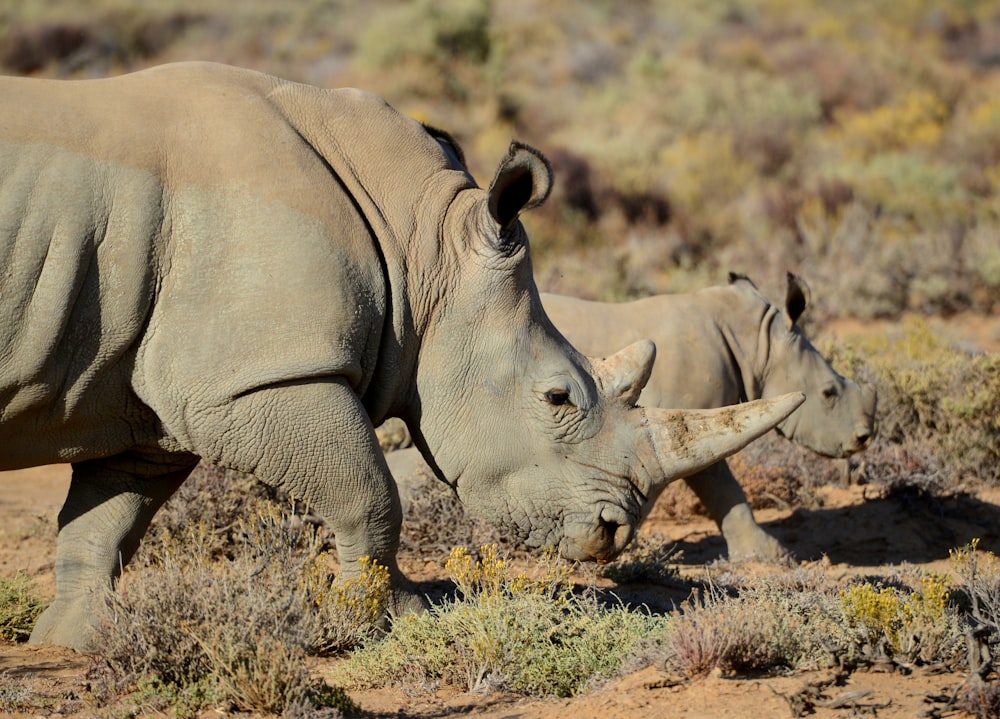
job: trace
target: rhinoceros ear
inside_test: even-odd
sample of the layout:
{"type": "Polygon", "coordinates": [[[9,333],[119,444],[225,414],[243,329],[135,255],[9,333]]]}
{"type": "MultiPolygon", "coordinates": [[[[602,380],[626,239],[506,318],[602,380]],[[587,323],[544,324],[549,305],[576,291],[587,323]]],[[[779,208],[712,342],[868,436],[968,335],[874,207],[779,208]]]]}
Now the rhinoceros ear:
{"type": "Polygon", "coordinates": [[[794,326],[804,312],[810,301],[810,291],[808,286],[804,280],[788,271],[787,276],[786,305],[786,310],[791,326],[794,326]]]}
{"type": "Polygon", "coordinates": [[[488,203],[490,214],[503,230],[509,228],[523,210],[535,207],[543,203],[551,190],[552,182],[552,169],[546,158],[537,150],[521,143],[512,142],[508,154],[501,163],[490,186],[488,193],[488,203]]]}
{"type": "Polygon", "coordinates": [[[740,273],[729,271],[728,276],[729,284],[734,284],[741,281],[744,281],[750,284],[750,286],[756,288],[756,286],[751,279],[747,275],[740,273]]]}

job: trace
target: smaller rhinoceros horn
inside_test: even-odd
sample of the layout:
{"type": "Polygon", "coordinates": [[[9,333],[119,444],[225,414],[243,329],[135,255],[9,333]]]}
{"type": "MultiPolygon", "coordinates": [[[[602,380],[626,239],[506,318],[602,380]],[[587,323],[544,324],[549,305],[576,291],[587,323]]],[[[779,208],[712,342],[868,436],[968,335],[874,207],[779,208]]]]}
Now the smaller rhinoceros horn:
{"type": "Polygon", "coordinates": [[[710,410],[685,410],[643,409],[644,421],[664,476],[664,483],[692,475],[736,452],[774,427],[801,405],[805,398],[805,394],[794,392],[773,399],[756,401],[710,410]]]}

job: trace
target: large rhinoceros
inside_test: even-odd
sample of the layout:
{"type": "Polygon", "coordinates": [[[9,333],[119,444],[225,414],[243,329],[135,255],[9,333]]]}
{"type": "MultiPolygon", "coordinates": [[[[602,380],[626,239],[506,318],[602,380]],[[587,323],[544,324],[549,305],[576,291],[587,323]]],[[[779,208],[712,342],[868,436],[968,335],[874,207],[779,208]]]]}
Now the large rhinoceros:
{"type": "MultiPolygon", "coordinates": [[[[691,408],[719,407],[800,390],[806,394],[806,401],[776,428],[783,435],[824,456],[845,457],[866,448],[875,430],[876,392],[874,386],[858,384],[839,375],[809,341],[797,323],[809,300],[809,288],[802,279],[788,272],[785,311],[769,302],[746,276],[731,273],[729,284],[685,294],[657,295],[626,303],[600,303],[554,294],[541,294],[546,313],[565,336],[582,351],[598,356],[635,338],[648,337],[655,341],[659,356],[639,401],[647,406],[691,408]]],[[[781,558],[787,551],[757,524],[743,491],[724,460],[685,478],[723,533],[731,559],[781,558]]]]}
{"type": "Polygon", "coordinates": [[[322,90],[223,65],[184,63],[105,80],[0,79],[0,470],[57,462],[73,462],[72,484],[59,517],[56,598],[37,623],[31,641],[84,648],[92,643],[95,603],[135,550],[153,515],[201,459],[286,487],[327,519],[335,532],[344,578],[358,572],[358,559],[366,555],[390,568],[395,613],[424,606],[395,563],[401,519],[398,494],[372,428],[389,416],[402,417],[431,467],[466,503],[532,546],[555,545],[569,558],[607,559],[621,551],[657,493],[670,480],[705,467],[765,432],[797,406],[802,396],[714,413],[668,412],[634,407],[653,362],[653,343],[642,341],[605,360],[590,360],[573,349],[545,317],[535,286],[519,212],[543,202],[551,185],[550,167],[538,153],[515,142],[486,192],[476,186],[450,137],[401,115],[375,96],[355,90],[322,90]]]}

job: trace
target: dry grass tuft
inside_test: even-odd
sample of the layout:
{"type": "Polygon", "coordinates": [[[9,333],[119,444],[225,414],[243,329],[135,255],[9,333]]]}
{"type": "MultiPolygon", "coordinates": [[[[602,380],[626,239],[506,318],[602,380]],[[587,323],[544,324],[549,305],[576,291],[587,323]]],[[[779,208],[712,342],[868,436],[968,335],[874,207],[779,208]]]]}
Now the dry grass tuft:
{"type": "Polygon", "coordinates": [[[0,579],[0,639],[19,642],[27,640],[36,620],[45,607],[42,601],[36,594],[31,581],[24,573],[19,572],[9,579],[0,579]]]}
{"type": "Polygon", "coordinates": [[[193,525],[183,536],[163,535],[153,561],[124,575],[117,592],[109,595],[109,616],[100,628],[98,700],[108,705],[143,687],[146,701],[159,708],[169,705],[190,707],[192,711],[216,703],[241,711],[288,712],[333,709],[355,710],[344,694],[312,679],[304,663],[307,653],[340,651],[355,646],[380,630],[373,622],[382,620],[388,591],[387,571],[372,565],[356,582],[330,587],[322,541],[308,525],[289,523],[289,515],[272,508],[235,523],[232,535],[238,538],[222,556],[214,557],[214,539],[206,545],[204,525],[193,525]]]}

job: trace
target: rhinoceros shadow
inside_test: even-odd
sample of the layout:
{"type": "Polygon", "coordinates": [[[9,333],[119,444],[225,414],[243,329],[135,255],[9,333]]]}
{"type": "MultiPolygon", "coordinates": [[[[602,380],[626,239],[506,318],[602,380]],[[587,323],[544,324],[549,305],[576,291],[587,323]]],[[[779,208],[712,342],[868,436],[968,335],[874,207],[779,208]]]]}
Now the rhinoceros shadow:
{"type": "MultiPolygon", "coordinates": [[[[862,503],[844,507],[812,509],[799,508],[783,519],[761,524],[765,529],[777,538],[800,560],[818,560],[825,556],[835,564],[866,566],[906,562],[925,563],[949,558],[949,551],[978,538],[980,548],[1000,554],[1000,506],[967,494],[941,496],[913,487],[903,487],[881,492],[874,490],[862,503]]],[[[722,556],[726,550],[722,537],[704,536],[690,542],[680,541],[677,548],[683,551],[682,563],[709,562],[722,556]]]]}

